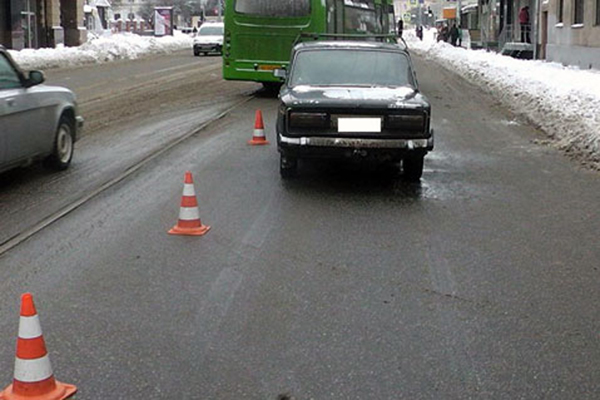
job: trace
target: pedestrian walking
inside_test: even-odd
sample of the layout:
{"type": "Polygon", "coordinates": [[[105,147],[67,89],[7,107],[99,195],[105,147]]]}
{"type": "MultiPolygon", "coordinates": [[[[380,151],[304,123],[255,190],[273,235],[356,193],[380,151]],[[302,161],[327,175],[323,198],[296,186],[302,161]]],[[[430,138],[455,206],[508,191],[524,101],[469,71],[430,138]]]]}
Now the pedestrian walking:
{"type": "Polygon", "coordinates": [[[456,46],[459,35],[458,29],[455,23],[450,29],[449,33],[450,37],[450,41],[452,45],[452,46],[456,46]]]}
{"type": "Polygon", "coordinates": [[[403,20],[401,19],[399,19],[397,24],[398,36],[399,37],[401,38],[403,33],[403,20]]]}
{"type": "Polygon", "coordinates": [[[423,40],[423,26],[418,25],[416,28],[416,36],[421,40],[423,40]]]}
{"type": "Polygon", "coordinates": [[[525,6],[521,8],[518,16],[519,20],[521,36],[521,42],[526,43],[530,43],[530,26],[529,7],[525,6]]]}

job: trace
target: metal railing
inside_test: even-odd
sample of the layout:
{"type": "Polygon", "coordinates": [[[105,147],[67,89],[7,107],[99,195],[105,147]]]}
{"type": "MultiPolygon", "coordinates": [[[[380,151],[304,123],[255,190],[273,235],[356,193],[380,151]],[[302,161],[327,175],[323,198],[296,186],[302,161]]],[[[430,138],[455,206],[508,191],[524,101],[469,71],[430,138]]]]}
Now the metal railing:
{"type": "Polygon", "coordinates": [[[506,24],[501,31],[498,37],[498,47],[500,50],[504,47],[506,43],[531,43],[532,36],[531,29],[531,25],[526,25],[528,32],[521,32],[521,28],[520,24],[506,24]],[[529,42],[527,42],[527,37],[529,37],[529,42]]]}

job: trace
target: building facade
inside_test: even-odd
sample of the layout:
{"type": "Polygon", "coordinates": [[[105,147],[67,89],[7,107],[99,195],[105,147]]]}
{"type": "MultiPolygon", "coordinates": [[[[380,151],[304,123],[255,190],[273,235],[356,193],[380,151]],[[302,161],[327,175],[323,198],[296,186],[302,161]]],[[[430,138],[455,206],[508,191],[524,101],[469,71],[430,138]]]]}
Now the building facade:
{"type": "Polygon", "coordinates": [[[68,46],[77,46],[86,41],[87,37],[84,25],[84,0],[2,0],[0,4],[0,44],[8,48],[18,50],[26,48],[55,47],[59,44],[64,44],[68,46]]]}
{"type": "Polygon", "coordinates": [[[550,61],[587,68],[600,69],[600,0],[545,0],[540,5],[539,25],[540,29],[540,57],[550,61]]]}
{"type": "Polygon", "coordinates": [[[141,15],[140,11],[147,1],[143,0],[122,0],[119,2],[112,2],[112,8],[115,21],[116,20],[143,20],[143,16],[141,15]]]}

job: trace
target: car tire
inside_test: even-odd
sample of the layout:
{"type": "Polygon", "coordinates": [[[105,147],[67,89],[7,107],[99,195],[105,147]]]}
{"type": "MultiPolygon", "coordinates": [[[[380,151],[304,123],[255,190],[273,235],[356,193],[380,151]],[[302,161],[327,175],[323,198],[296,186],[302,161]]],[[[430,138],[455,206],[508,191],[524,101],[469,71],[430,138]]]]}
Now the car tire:
{"type": "Polygon", "coordinates": [[[403,176],[408,180],[414,182],[419,181],[422,176],[424,163],[424,155],[412,155],[404,158],[402,162],[403,176]]]}
{"type": "Polygon", "coordinates": [[[202,52],[203,56],[207,56],[208,54],[208,52],[203,52],[203,54],[202,52]]]}
{"type": "Polygon", "coordinates": [[[194,51],[194,56],[198,56],[201,54],[197,51],[194,51]]]}
{"type": "Polygon", "coordinates": [[[288,179],[293,177],[296,175],[298,162],[296,158],[282,156],[280,158],[280,176],[284,179],[288,179]]]}
{"type": "Polygon", "coordinates": [[[266,93],[270,95],[274,95],[278,93],[281,87],[281,83],[277,82],[262,82],[263,88],[263,89],[266,93]]]}
{"type": "Polygon", "coordinates": [[[75,125],[73,119],[64,115],[60,118],[54,141],[52,153],[46,160],[46,165],[52,169],[61,171],[68,168],[72,160],[74,149],[74,127],[75,125]]]}

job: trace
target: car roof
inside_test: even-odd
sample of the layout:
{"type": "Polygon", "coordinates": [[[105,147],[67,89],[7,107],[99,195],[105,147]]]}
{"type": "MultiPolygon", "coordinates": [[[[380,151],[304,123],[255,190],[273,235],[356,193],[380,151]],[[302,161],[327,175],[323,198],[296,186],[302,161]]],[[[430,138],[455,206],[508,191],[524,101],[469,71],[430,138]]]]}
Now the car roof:
{"type": "Polygon", "coordinates": [[[318,41],[302,42],[296,45],[294,49],[296,51],[312,49],[366,49],[364,50],[373,49],[387,50],[405,52],[407,51],[398,45],[399,44],[368,41],[348,40],[326,40],[322,41],[318,41]]]}

